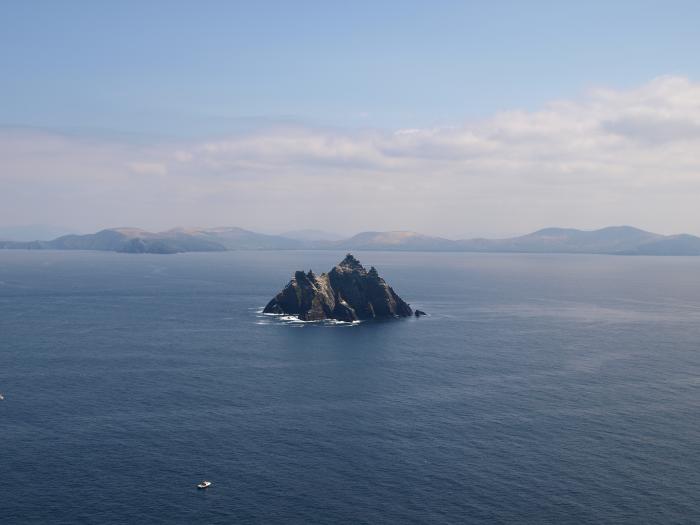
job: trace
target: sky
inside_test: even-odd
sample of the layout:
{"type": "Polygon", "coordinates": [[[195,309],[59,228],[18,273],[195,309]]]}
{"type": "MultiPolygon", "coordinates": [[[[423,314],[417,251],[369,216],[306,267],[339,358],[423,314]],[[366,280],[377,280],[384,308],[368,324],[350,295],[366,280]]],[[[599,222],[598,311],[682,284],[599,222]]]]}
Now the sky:
{"type": "Polygon", "coordinates": [[[238,226],[271,233],[309,227],[350,234],[365,230],[411,230],[449,237],[508,236],[550,226],[590,229],[626,223],[661,233],[700,232],[700,30],[699,2],[497,2],[178,2],[101,2],[3,1],[0,37],[0,226],[45,225],[83,233],[117,225],[159,230],[177,226],[238,226]]]}

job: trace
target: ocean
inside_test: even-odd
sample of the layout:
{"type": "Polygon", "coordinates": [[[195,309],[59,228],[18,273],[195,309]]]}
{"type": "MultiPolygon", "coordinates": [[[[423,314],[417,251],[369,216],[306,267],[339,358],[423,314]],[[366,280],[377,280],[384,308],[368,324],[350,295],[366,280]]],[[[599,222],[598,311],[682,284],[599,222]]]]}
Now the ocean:
{"type": "Polygon", "coordinates": [[[17,523],[369,523],[700,523],[700,258],[563,255],[356,252],[362,264],[375,266],[398,294],[429,317],[354,324],[297,323],[259,313],[297,269],[328,271],[345,253],[304,251],[137,255],[95,252],[0,251],[0,390],[5,399],[0,402],[0,523],[17,523]],[[214,482],[207,491],[194,486],[204,478],[214,482]]]}

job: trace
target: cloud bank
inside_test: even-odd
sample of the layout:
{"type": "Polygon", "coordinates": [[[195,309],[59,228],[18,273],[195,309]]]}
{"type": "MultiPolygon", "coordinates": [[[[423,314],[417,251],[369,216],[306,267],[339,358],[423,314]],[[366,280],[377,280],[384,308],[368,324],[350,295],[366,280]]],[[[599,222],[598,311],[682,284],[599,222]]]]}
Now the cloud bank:
{"type": "Polygon", "coordinates": [[[508,111],[455,127],[387,131],[281,126],[194,142],[133,143],[23,129],[0,129],[0,224],[65,224],[81,230],[120,225],[134,225],[157,229],[178,225],[236,225],[269,232],[315,227],[347,233],[370,229],[410,229],[449,236],[509,235],[551,225],[591,228],[614,224],[631,224],[665,233],[684,231],[700,234],[700,84],[681,77],[661,77],[631,90],[592,89],[577,100],[554,101],[538,111],[508,111]]]}

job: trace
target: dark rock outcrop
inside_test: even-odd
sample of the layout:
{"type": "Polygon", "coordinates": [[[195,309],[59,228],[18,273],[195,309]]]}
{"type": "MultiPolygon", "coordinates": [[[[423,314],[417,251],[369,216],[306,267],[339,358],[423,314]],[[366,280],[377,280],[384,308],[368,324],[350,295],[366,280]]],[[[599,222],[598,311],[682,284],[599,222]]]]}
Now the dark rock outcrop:
{"type": "Polygon", "coordinates": [[[425,316],[427,315],[424,311],[417,309],[416,308],[415,313],[414,311],[415,317],[425,316]]]}
{"type": "Polygon", "coordinates": [[[412,310],[378,274],[373,266],[368,272],[353,255],[349,255],[329,272],[317,276],[312,272],[297,271],[292,279],[282,291],[270,301],[264,309],[264,313],[295,315],[300,319],[309,321],[331,319],[349,322],[353,321],[380,318],[403,317],[412,316],[412,310]]]}

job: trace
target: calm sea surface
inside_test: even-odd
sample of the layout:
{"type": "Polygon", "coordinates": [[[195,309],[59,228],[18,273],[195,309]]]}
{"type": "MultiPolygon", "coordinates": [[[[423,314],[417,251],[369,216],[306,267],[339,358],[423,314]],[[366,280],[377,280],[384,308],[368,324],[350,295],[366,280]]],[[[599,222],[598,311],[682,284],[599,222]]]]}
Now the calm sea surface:
{"type": "Polygon", "coordinates": [[[401,296],[431,317],[346,326],[290,323],[258,313],[297,269],[327,271],[345,254],[329,252],[239,252],[158,256],[105,253],[0,251],[0,412],[0,523],[700,523],[700,258],[481,254],[355,253],[366,266],[374,265],[401,296]],[[208,492],[194,489],[203,478],[214,481],[208,492]]]}

